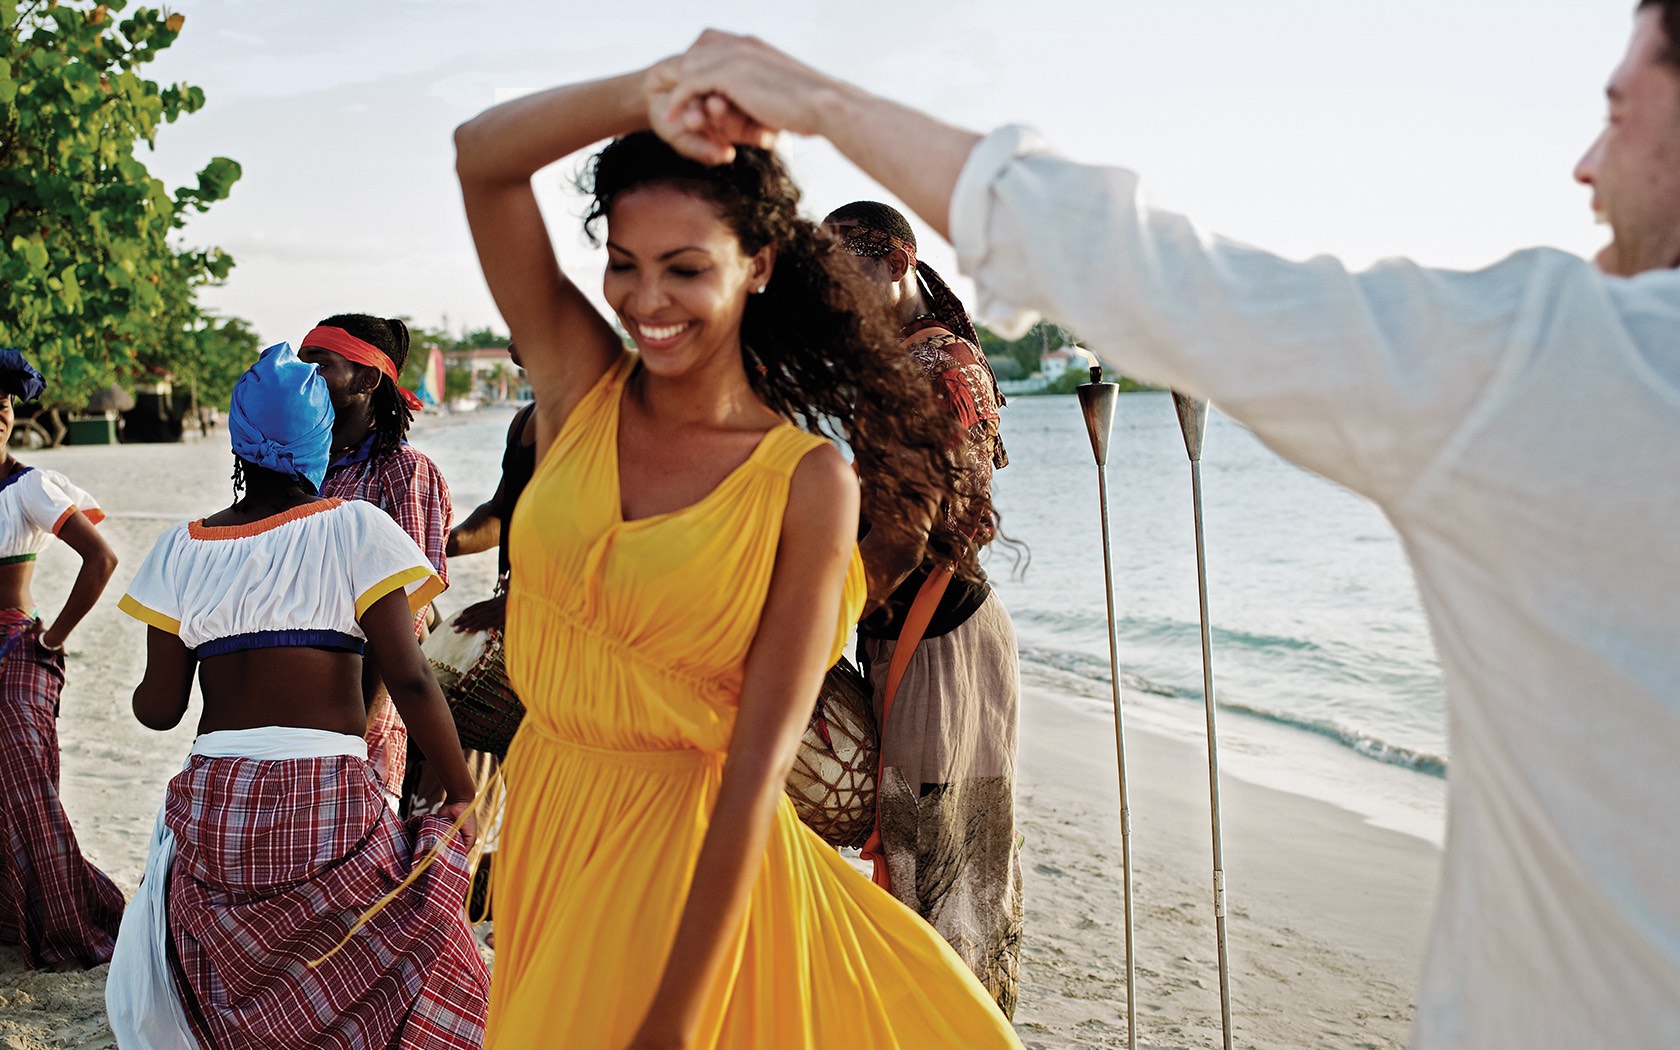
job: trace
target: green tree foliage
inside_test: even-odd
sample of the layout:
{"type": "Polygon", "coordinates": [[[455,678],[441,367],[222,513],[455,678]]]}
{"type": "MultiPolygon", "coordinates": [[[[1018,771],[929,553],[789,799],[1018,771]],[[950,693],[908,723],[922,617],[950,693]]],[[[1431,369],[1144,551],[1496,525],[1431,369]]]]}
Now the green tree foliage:
{"type": "Polygon", "coordinates": [[[507,334],[498,332],[489,327],[466,331],[459,340],[455,340],[452,346],[446,345],[444,351],[505,346],[509,344],[510,338],[507,334]]]}
{"type": "Polygon", "coordinates": [[[257,358],[261,349],[258,335],[242,319],[203,314],[197,327],[183,332],[177,343],[177,351],[166,364],[178,383],[189,383],[195,385],[200,403],[225,408],[229,404],[233,387],[239,377],[257,358]]]}
{"type": "Polygon", "coordinates": [[[1001,381],[1006,381],[1024,379],[1028,374],[1021,363],[1014,357],[1006,356],[1002,357],[988,357],[988,361],[996,378],[1001,381]]]}
{"type": "MultiPolygon", "coordinates": [[[[431,329],[416,324],[411,318],[403,317],[410,330],[410,352],[400,377],[400,383],[416,390],[431,350],[434,346],[446,355],[464,350],[488,347],[508,346],[511,340],[507,334],[497,332],[492,328],[483,328],[464,332],[458,339],[442,329],[431,329]]],[[[451,392],[450,370],[446,368],[445,379],[446,397],[462,396],[451,392]]]]}
{"type": "Polygon", "coordinates": [[[1074,337],[1056,325],[1041,320],[1021,338],[1007,341],[984,327],[976,326],[982,349],[988,358],[1009,358],[1017,362],[1021,368],[1020,377],[1030,376],[1040,370],[1040,358],[1044,353],[1076,341],[1074,337]]]}
{"type": "Polygon", "coordinates": [[[467,396],[473,393],[473,380],[471,371],[465,368],[445,368],[444,397],[448,401],[467,396]]]}
{"type": "MultiPolygon", "coordinates": [[[[471,349],[508,346],[510,340],[508,335],[487,327],[464,332],[458,339],[442,329],[431,329],[416,325],[410,318],[402,318],[410,327],[410,352],[399,381],[411,389],[418,389],[424,369],[432,348],[440,349],[445,355],[471,349]]],[[[443,396],[446,401],[470,395],[473,391],[472,373],[466,368],[445,367],[443,396]]]]}
{"type": "MultiPolygon", "coordinates": [[[[1044,353],[1069,345],[1077,345],[1079,341],[1074,334],[1050,322],[1040,321],[1020,339],[1007,341],[984,327],[977,327],[983,351],[994,363],[994,369],[999,379],[1030,376],[1040,371],[1040,359],[1044,353]],[[1020,370],[1017,374],[1013,368],[997,369],[997,362],[1012,361],[1020,370]],[[1005,376],[1005,370],[1015,374],[1005,376]]],[[[1034,393],[1053,394],[1070,394],[1075,387],[1088,381],[1088,369],[1077,367],[1069,370],[1034,393]]],[[[1104,380],[1117,383],[1121,393],[1157,389],[1105,369],[1104,380]]]]}
{"type": "MultiPolygon", "coordinates": [[[[1048,394],[1072,394],[1077,387],[1089,382],[1089,369],[1076,367],[1067,370],[1045,385],[1043,389],[1033,393],[1048,394]]],[[[1104,381],[1116,383],[1119,393],[1125,393],[1158,389],[1137,382],[1105,368],[1103,377],[1104,381]]]]}
{"type": "Polygon", "coordinates": [[[221,376],[237,362],[234,376],[250,362],[244,324],[208,317],[195,304],[196,289],[225,279],[233,260],[219,249],[191,250],[170,241],[188,218],[227,196],[241,172],[236,162],[217,156],[198,174],[196,184],[169,192],[135,154],[141,143],[150,148],[160,127],[204,106],[203,90],[185,83],[161,87],[138,72],[178,38],[185,16],[145,7],[116,22],[127,0],[93,4],[52,0],[0,0],[0,240],[0,344],[22,348],[49,378],[49,403],[79,407],[90,393],[144,370],[166,370],[180,379],[198,379],[221,391],[221,376]]]}

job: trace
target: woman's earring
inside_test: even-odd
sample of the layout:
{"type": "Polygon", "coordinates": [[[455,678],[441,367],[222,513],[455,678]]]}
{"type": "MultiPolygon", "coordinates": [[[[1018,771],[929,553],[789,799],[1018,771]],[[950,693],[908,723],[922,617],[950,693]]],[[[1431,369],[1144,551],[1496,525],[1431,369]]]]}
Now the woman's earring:
{"type": "Polygon", "coordinates": [[[767,287],[767,282],[756,287],[753,291],[754,294],[763,294],[767,287]]]}

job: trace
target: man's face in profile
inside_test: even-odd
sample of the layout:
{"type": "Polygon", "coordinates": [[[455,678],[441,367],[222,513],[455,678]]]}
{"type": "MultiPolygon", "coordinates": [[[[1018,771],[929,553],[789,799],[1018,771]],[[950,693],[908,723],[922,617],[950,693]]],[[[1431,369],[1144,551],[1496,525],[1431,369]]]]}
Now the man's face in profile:
{"type": "Polygon", "coordinates": [[[1604,129],[1575,168],[1575,178],[1593,189],[1592,206],[1596,215],[1611,227],[1612,241],[1598,256],[1598,266],[1607,273],[1629,276],[1649,270],[1680,266],[1680,68],[1665,61],[1673,46],[1662,25],[1662,8],[1650,5],[1639,10],[1627,54],[1613,73],[1607,89],[1609,112],[1604,129]]]}

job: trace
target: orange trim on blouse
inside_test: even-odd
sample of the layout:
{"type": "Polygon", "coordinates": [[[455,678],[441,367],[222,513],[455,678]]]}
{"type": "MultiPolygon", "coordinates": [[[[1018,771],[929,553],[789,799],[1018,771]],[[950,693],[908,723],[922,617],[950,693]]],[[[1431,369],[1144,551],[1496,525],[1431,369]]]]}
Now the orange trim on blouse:
{"type": "Polygon", "coordinates": [[[205,540],[224,540],[251,537],[314,514],[333,509],[345,503],[343,499],[332,497],[304,504],[253,522],[238,525],[206,526],[201,519],[188,522],[189,536],[194,539],[205,540]]]}
{"type": "Polygon", "coordinates": [[[77,512],[79,508],[73,504],[64,510],[52,526],[50,530],[53,535],[57,536],[65,523],[77,512]]]}

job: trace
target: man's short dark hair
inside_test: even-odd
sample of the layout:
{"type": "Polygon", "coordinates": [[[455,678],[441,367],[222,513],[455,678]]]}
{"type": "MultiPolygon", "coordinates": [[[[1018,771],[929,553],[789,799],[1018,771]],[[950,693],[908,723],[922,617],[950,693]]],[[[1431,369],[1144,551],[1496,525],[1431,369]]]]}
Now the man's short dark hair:
{"type": "Polygon", "coordinates": [[[1664,27],[1666,38],[1666,45],[1660,57],[1665,64],[1680,70],[1680,0],[1642,0],[1638,8],[1655,7],[1661,8],[1661,23],[1664,27]]]}

